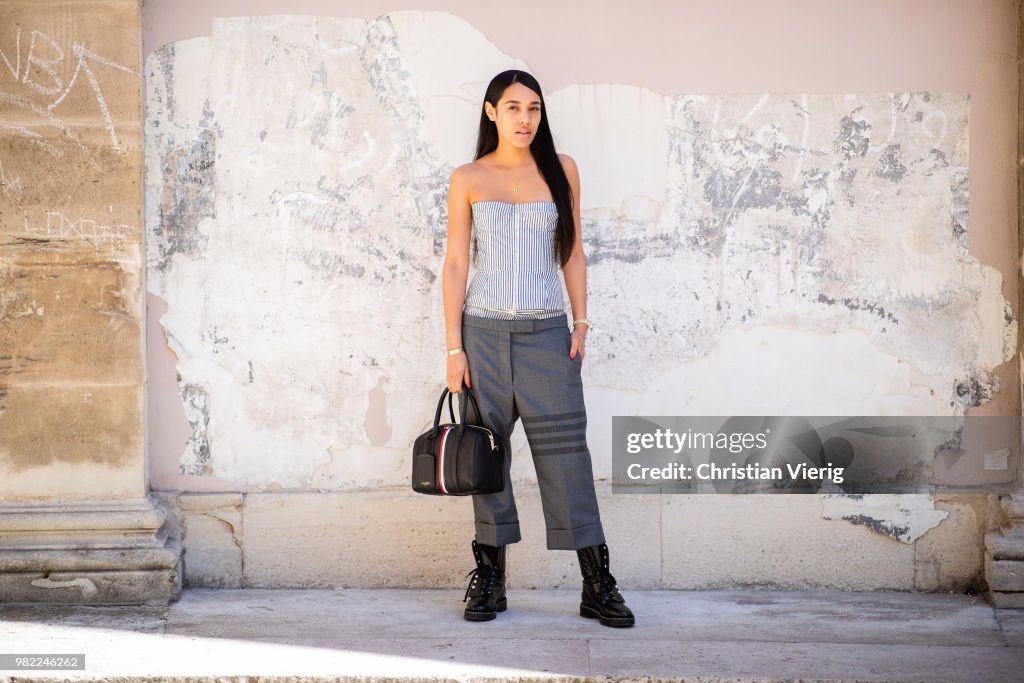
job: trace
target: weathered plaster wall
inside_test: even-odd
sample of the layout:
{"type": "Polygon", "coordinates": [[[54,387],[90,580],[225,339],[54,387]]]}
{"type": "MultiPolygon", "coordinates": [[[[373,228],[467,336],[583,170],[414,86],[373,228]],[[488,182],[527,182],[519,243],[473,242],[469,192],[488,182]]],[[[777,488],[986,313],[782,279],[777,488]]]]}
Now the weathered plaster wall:
{"type": "MultiPolygon", "coordinates": [[[[705,297],[669,301],[671,312],[631,310],[592,283],[590,317],[598,319],[584,372],[597,476],[609,472],[610,415],[626,413],[778,413],[949,412],[983,400],[972,414],[1019,414],[1018,361],[1001,362],[1013,341],[1005,301],[1017,319],[1015,154],[1017,57],[1016,0],[688,1],[519,3],[513,20],[506,6],[460,0],[353,0],[340,5],[322,0],[147,0],[144,7],[144,55],[169,42],[193,57],[211,47],[214,17],[292,14],[373,21],[394,10],[442,10],[465,21],[433,17],[433,34],[408,15],[392,24],[408,77],[394,80],[388,41],[369,39],[341,93],[359,106],[347,113],[324,86],[350,55],[294,35],[258,60],[265,37],[245,36],[247,69],[261,72],[277,87],[203,63],[184,70],[183,129],[166,117],[157,127],[185,144],[183,155],[159,168],[153,188],[167,182],[186,192],[146,204],[170,208],[197,230],[164,235],[173,248],[196,244],[196,256],[175,255],[157,281],[192,271],[202,278],[168,300],[149,293],[152,483],[157,488],[251,493],[175,496],[189,548],[188,580],[196,585],[459,585],[473,522],[468,500],[426,500],[407,491],[404,432],[413,433],[443,374],[438,283],[431,298],[418,291],[414,266],[441,262],[436,248],[444,226],[430,221],[437,172],[469,158],[474,120],[468,119],[493,71],[521,63],[539,76],[560,125],[558,143],[581,161],[592,276],[650,291],[652,279],[630,274],[642,268],[705,297]],[[248,384],[250,351],[273,360],[298,355],[341,371],[315,379],[314,401],[286,419],[248,384]],[[236,312],[206,281],[239,287],[212,271],[206,251],[226,239],[266,244],[254,262],[280,285],[254,309],[244,303],[265,295],[242,290],[236,312]],[[204,418],[218,395],[196,391],[183,403],[177,375],[181,370],[227,388],[243,419],[228,440],[208,437],[226,424],[204,418]],[[360,163],[376,172],[350,190],[374,208],[333,227],[324,216],[347,208],[338,189],[360,163]],[[341,269],[313,293],[284,279],[310,267],[296,254],[323,251],[319,265],[341,269]],[[294,347],[274,354],[258,325],[326,332],[324,351],[297,332],[294,347]],[[210,81],[259,87],[266,96],[245,112],[209,89],[210,81]],[[385,253],[367,260],[362,284],[350,266],[354,252],[324,232],[331,228],[385,253]],[[660,328],[631,348],[623,343],[627,319],[641,315],[660,328]],[[685,316],[720,300],[699,334],[677,335],[685,316]],[[246,433],[253,417],[286,445],[274,451],[246,433]],[[360,299],[388,309],[332,319],[327,307],[350,311],[360,299]],[[298,467],[270,462],[296,457],[287,422],[300,423],[298,467]],[[632,366],[642,381],[624,380],[625,349],[648,359],[632,366]],[[399,205],[389,194],[404,183],[421,206],[399,205]],[[261,197],[236,178],[267,170],[254,183],[277,195],[261,197]],[[932,325],[921,307],[928,300],[953,326],[932,325]],[[327,154],[348,133],[361,154],[327,154]],[[406,150],[427,141],[426,166],[411,163],[406,150]],[[855,238],[865,256],[855,262],[836,255],[855,238]],[[890,144],[899,144],[903,178],[887,180],[893,169],[890,144]],[[692,164],[668,146],[669,135],[689,144],[692,164]],[[393,481],[394,490],[345,493],[345,489],[393,481]],[[203,178],[214,179],[214,194],[188,196],[203,178]],[[296,101],[295,115],[265,108],[280,99],[296,101]],[[309,182],[324,159],[333,159],[324,184],[309,182]],[[707,285],[675,263],[722,277],[707,285]],[[231,334],[209,325],[211,312],[235,325],[231,334]],[[261,140],[246,116],[273,122],[261,140]],[[714,208],[731,189],[741,210],[714,208]],[[695,121],[706,135],[688,140],[679,132],[695,121]],[[628,237],[646,229],[632,264],[628,237]],[[851,197],[867,214],[848,226],[851,197]],[[220,187],[247,200],[240,207],[219,196],[220,187]],[[291,230],[291,252],[277,250],[285,227],[291,230]],[[302,116],[333,111],[321,128],[302,116]],[[965,217],[962,167],[966,165],[970,200],[965,217]],[[297,481],[295,493],[263,472],[297,481]],[[849,158],[828,142],[850,140],[849,158]],[[239,120],[249,137],[225,130],[239,120]],[[410,515],[420,520],[416,535],[408,534],[410,515]],[[873,288],[872,273],[892,286],[873,288]],[[397,154],[380,164],[388,144],[397,154]],[[655,248],[679,249],[666,259],[655,248]]],[[[598,480],[602,515],[625,586],[675,588],[752,585],[958,590],[979,583],[983,537],[999,514],[997,497],[983,491],[856,501],[821,497],[615,496],[598,480]]],[[[577,586],[573,557],[544,550],[540,504],[535,485],[516,487],[525,540],[511,550],[513,587],[577,586]]],[[[967,456],[945,461],[947,481],[1003,482],[1013,471],[982,471],[983,454],[1001,447],[1006,435],[967,434],[967,456]]],[[[514,475],[522,485],[534,478],[525,440],[517,431],[514,475]]],[[[277,401],[291,411],[312,374],[298,363],[299,379],[277,401]]]]}
{"type": "MultiPolygon", "coordinates": [[[[466,21],[448,13],[396,12],[371,20],[292,17],[215,20],[212,35],[159,48],[147,60],[147,215],[150,291],[169,305],[160,320],[176,358],[178,383],[191,435],[179,460],[182,474],[219,476],[239,486],[342,489],[405,482],[407,450],[443,377],[439,271],[444,245],[443,192],[450,168],[466,159],[485,80],[502,68],[527,65],[500,51],[466,21]]],[[[619,84],[569,85],[546,93],[557,143],[580,161],[591,314],[600,313],[588,347],[589,410],[598,426],[623,411],[640,414],[954,414],[988,401],[1000,388],[995,369],[1015,355],[1017,322],[999,273],[969,252],[968,171],[969,95],[953,92],[679,95],[619,84]]],[[[610,454],[597,428],[591,433],[597,476],[607,476],[610,454]]],[[[520,457],[516,477],[530,481],[533,467],[520,457]]]]}
{"type": "Polygon", "coordinates": [[[140,39],[138,2],[123,0],[37,3],[30,0],[8,0],[0,9],[0,501],[8,503],[140,497],[146,493],[143,349],[144,283],[141,223],[140,39]]]}

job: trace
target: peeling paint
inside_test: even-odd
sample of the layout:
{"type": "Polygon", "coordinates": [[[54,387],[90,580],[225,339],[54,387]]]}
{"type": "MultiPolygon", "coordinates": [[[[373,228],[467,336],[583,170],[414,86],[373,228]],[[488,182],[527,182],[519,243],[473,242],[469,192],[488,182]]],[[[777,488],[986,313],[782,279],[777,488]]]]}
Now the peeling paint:
{"type": "Polygon", "coordinates": [[[849,514],[842,518],[855,524],[859,524],[867,527],[878,533],[899,539],[904,538],[909,534],[910,528],[910,523],[898,525],[889,520],[881,520],[873,518],[867,515],[857,514],[849,514]]]}
{"type": "Polygon", "coordinates": [[[952,194],[951,221],[953,235],[960,246],[962,255],[966,255],[968,247],[967,228],[968,211],[969,207],[968,176],[966,166],[959,166],[952,169],[950,175],[950,190],[952,194]]]}
{"type": "Polygon", "coordinates": [[[186,418],[192,429],[192,433],[186,446],[186,453],[189,457],[183,458],[180,469],[182,474],[196,475],[209,474],[211,466],[211,456],[208,429],[210,421],[209,393],[204,386],[193,384],[182,384],[181,388],[183,405],[185,409],[186,418]]]}
{"type": "Polygon", "coordinates": [[[907,168],[901,163],[901,148],[899,144],[888,144],[879,156],[875,167],[872,173],[875,176],[884,178],[894,183],[898,183],[903,180],[907,173],[907,168]]]}
{"type": "MultiPolygon", "coordinates": [[[[146,176],[149,286],[170,308],[160,321],[178,358],[179,388],[194,432],[182,457],[183,472],[214,475],[245,484],[307,485],[336,455],[405,447],[419,430],[418,416],[443,379],[440,273],[446,241],[446,184],[454,164],[468,161],[480,94],[494,70],[522,63],[501,53],[470,25],[444,12],[394,12],[370,21],[314,17],[244,17],[216,20],[211,37],[185,40],[153,53],[147,62],[146,176]],[[475,46],[469,55],[426,50],[439,42],[475,46]],[[401,369],[403,391],[396,392],[380,373],[401,369]]],[[[808,345],[854,332],[840,342],[875,360],[862,395],[863,415],[890,403],[874,386],[895,387],[893,367],[908,371],[903,386],[926,413],[941,405],[954,414],[984,402],[997,390],[992,369],[1015,353],[1016,327],[997,272],[968,255],[967,153],[969,97],[963,93],[749,94],[660,94],[622,84],[572,85],[546,94],[556,141],[585,168],[581,202],[590,307],[611,322],[591,332],[589,381],[623,391],[641,391],[684,363],[706,363],[733,329],[748,332],[744,352],[766,365],[756,342],[795,328],[808,345]]],[[[351,471],[354,479],[402,480],[369,457],[351,471]]],[[[835,357],[823,357],[812,371],[823,378],[834,371],[835,357]]],[[[686,391],[721,391],[719,379],[686,391]]],[[[894,520],[890,533],[904,536],[904,520],[894,520]]],[[[733,398],[733,412],[744,413],[744,399],[733,398]]]]}
{"type": "Polygon", "coordinates": [[[384,388],[388,381],[386,377],[381,376],[374,387],[370,390],[368,398],[368,408],[364,425],[369,443],[374,446],[385,446],[390,438],[392,430],[388,423],[387,406],[387,396],[384,388]]]}
{"type": "Polygon", "coordinates": [[[965,415],[967,409],[982,405],[991,399],[999,390],[998,376],[994,373],[988,372],[971,376],[957,382],[954,389],[954,397],[951,405],[957,406],[965,415]]]}
{"type": "Polygon", "coordinates": [[[949,512],[935,509],[933,496],[929,494],[874,494],[870,496],[837,494],[821,494],[820,497],[824,519],[843,520],[866,527],[875,532],[905,543],[912,543],[948,516],[949,512]]]}
{"type": "Polygon", "coordinates": [[[872,125],[857,115],[863,107],[859,107],[849,114],[841,117],[836,137],[834,148],[842,153],[845,159],[849,160],[855,157],[863,157],[867,155],[870,145],[872,125]]]}
{"type": "MultiPolygon", "coordinates": [[[[208,238],[197,229],[202,219],[215,217],[215,207],[212,194],[214,190],[214,161],[216,154],[216,135],[208,130],[200,130],[193,140],[185,141],[171,153],[167,155],[163,166],[164,188],[159,204],[160,220],[152,226],[153,249],[149,250],[156,255],[151,267],[160,270],[166,270],[172,257],[177,254],[196,256],[207,246],[208,238]]],[[[176,144],[172,137],[169,144],[176,144]]]]}
{"type": "MultiPolygon", "coordinates": [[[[451,167],[439,160],[423,134],[422,115],[391,18],[385,16],[369,22],[305,17],[219,19],[210,38],[184,41],[150,56],[147,129],[147,197],[161,210],[148,212],[150,288],[170,306],[161,322],[178,359],[179,389],[193,433],[182,455],[182,472],[222,476],[241,482],[275,481],[287,486],[300,485],[319,464],[307,455],[391,438],[390,428],[380,428],[382,387],[367,386],[356,350],[377,348],[376,333],[388,320],[417,318],[414,308],[434,295],[440,283],[437,260],[446,246],[444,190],[451,167]],[[386,296],[390,305],[370,311],[365,302],[386,296]],[[180,78],[199,64],[207,65],[202,78],[180,78]]],[[[375,361],[378,367],[394,364],[398,350],[390,348],[375,361]]]]}
{"type": "MultiPolygon", "coordinates": [[[[893,315],[882,307],[873,302],[862,301],[858,301],[845,297],[838,301],[844,306],[851,310],[866,310],[876,314],[883,320],[887,320],[895,324],[899,322],[893,315]]],[[[818,301],[831,305],[837,304],[837,300],[829,297],[824,294],[819,294],[818,301]]]]}

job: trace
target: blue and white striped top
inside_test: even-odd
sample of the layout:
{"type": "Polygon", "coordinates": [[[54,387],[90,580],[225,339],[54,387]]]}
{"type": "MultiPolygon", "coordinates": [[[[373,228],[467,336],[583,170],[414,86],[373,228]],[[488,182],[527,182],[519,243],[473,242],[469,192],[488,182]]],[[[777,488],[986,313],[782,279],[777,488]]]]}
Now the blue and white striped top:
{"type": "Polygon", "coordinates": [[[478,268],[468,288],[463,312],[476,316],[503,319],[548,318],[566,313],[559,272],[561,267],[554,254],[554,242],[558,216],[556,203],[547,201],[516,203],[495,200],[474,202],[472,206],[473,222],[472,227],[476,234],[478,268]]]}

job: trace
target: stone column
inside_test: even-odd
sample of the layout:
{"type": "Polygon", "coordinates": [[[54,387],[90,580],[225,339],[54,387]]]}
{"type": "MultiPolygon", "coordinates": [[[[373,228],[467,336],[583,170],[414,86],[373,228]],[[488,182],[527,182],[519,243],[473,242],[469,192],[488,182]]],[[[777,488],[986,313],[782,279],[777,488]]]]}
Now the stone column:
{"type": "Polygon", "coordinates": [[[999,529],[988,532],[985,537],[985,578],[988,583],[993,604],[997,607],[1024,609],[1024,493],[1018,492],[1012,494],[1006,494],[1001,497],[1000,506],[1007,522],[999,529]]]}
{"type": "MultiPolygon", "coordinates": [[[[985,537],[985,576],[993,603],[997,607],[1024,609],[1024,491],[1021,486],[1024,481],[1024,462],[1018,469],[1017,491],[1000,496],[1000,508],[1004,518],[1000,528],[987,533],[985,537]]],[[[1024,244],[1024,158],[1024,71],[1021,67],[1024,63],[1024,13],[1018,4],[1018,77],[1020,86],[1018,104],[1018,251],[1024,244]]],[[[1020,269],[1024,261],[1022,256],[1017,273],[1019,311],[1024,310],[1024,272],[1020,269]]],[[[1024,364],[1022,364],[1021,395],[1024,399],[1024,364]]],[[[1019,328],[1018,339],[1023,339],[1024,329],[1019,328]]],[[[1020,439],[1024,447],[1024,433],[1020,439]]]]}
{"type": "Polygon", "coordinates": [[[6,0],[0,7],[0,234],[0,601],[72,603],[166,603],[180,596],[180,548],[165,530],[166,511],[148,493],[144,407],[145,253],[142,240],[142,164],[139,0],[100,0],[89,2],[6,0]]]}

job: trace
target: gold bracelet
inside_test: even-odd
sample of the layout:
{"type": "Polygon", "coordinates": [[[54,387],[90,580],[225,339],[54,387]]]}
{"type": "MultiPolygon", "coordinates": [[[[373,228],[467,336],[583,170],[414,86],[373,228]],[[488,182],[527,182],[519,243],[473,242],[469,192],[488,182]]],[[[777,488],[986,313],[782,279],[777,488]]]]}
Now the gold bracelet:
{"type": "Polygon", "coordinates": [[[463,352],[463,348],[461,347],[457,347],[452,349],[448,350],[448,354],[449,356],[456,355],[459,353],[463,352]]]}
{"type": "Polygon", "coordinates": [[[580,318],[582,319],[577,319],[573,320],[573,327],[575,328],[576,325],[581,323],[587,325],[588,329],[591,327],[591,323],[588,319],[584,318],[580,318]]]}

